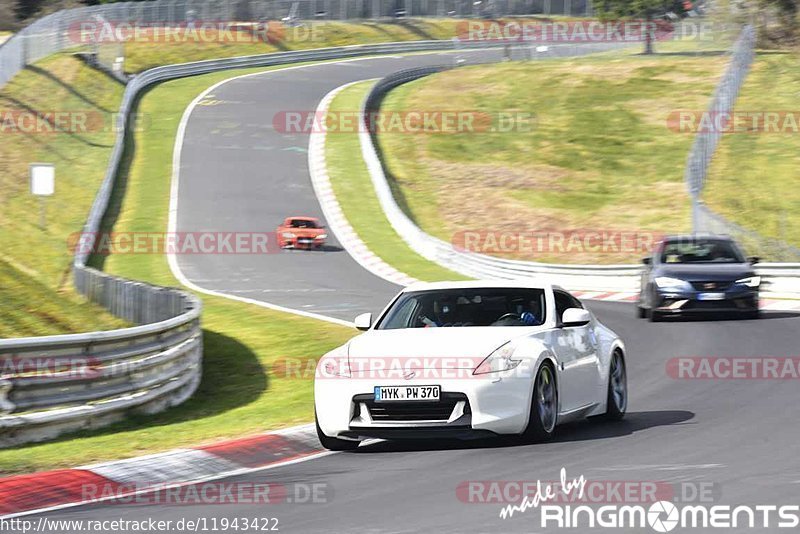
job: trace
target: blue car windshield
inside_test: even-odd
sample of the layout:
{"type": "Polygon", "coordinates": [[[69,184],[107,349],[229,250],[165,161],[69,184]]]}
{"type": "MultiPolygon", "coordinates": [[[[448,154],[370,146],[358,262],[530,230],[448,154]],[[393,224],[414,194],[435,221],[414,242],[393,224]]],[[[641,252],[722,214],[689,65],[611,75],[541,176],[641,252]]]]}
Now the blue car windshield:
{"type": "Polygon", "coordinates": [[[707,263],[742,263],[746,261],[736,246],[730,240],[712,239],[692,239],[666,242],[663,246],[661,257],[661,263],[668,264],[707,263]]]}
{"type": "Polygon", "coordinates": [[[464,288],[460,289],[434,290],[403,293],[394,303],[376,327],[378,329],[393,329],[439,327],[516,326],[537,326],[544,323],[546,306],[544,291],[536,288],[464,288]]]}

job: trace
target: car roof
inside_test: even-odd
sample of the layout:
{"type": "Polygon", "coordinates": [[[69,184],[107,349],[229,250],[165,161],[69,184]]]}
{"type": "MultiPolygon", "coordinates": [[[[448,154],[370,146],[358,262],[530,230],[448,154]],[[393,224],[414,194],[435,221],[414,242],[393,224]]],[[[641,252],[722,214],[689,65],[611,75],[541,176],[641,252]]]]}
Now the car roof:
{"type": "Polygon", "coordinates": [[[500,280],[483,280],[461,281],[421,282],[416,282],[404,288],[403,292],[454,289],[485,288],[512,288],[539,289],[558,288],[547,282],[531,278],[532,279],[500,280]]]}

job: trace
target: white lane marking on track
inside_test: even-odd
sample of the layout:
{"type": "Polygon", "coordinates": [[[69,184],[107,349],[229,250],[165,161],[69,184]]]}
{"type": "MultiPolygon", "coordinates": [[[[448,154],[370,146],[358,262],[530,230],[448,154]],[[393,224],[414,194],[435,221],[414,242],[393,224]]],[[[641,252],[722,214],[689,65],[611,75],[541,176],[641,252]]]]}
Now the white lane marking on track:
{"type": "MultiPolygon", "coordinates": [[[[396,269],[371,252],[348,221],[336,198],[327,170],[325,147],[327,131],[323,130],[310,133],[308,147],[308,166],[313,188],[327,223],[338,241],[356,263],[369,272],[392,283],[404,286],[418,280],[396,269]]],[[[315,110],[315,116],[325,116],[334,97],[349,86],[369,80],[358,80],[335,88],[324,96],[315,110]]]]}
{"type": "Polygon", "coordinates": [[[631,465],[627,466],[623,465],[607,467],[593,468],[590,470],[597,471],[668,471],[692,470],[703,469],[713,469],[724,468],[725,464],[660,464],[654,465],[631,465]]]}
{"type": "MultiPolygon", "coordinates": [[[[185,110],[180,122],[174,145],[168,226],[168,232],[177,232],[178,195],[180,180],[180,159],[186,130],[190,116],[198,104],[214,91],[226,83],[237,80],[247,79],[258,76],[267,76],[292,70],[316,68],[328,65],[382,59],[383,55],[372,56],[346,59],[346,60],[324,62],[307,65],[298,65],[235,76],[218,82],[199,94],[189,105],[185,110]]],[[[204,288],[189,280],[183,273],[179,265],[175,254],[167,254],[167,260],[173,275],[184,286],[200,293],[229,299],[259,306],[266,308],[352,327],[354,323],[320,314],[282,306],[262,301],[204,288]]],[[[421,52],[397,57],[406,57],[410,55],[425,55],[427,52],[421,52]]],[[[484,50],[471,50],[476,53],[484,50]]]]}

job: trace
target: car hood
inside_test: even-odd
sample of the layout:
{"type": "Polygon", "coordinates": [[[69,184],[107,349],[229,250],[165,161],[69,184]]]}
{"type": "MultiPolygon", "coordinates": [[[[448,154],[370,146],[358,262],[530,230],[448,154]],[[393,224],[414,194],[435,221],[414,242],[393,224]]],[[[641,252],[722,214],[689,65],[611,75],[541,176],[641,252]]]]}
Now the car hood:
{"type": "Polygon", "coordinates": [[[324,229],[314,228],[285,228],[281,231],[291,233],[298,237],[315,237],[324,233],[324,229]]]}
{"type": "Polygon", "coordinates": [[[661,265],[657,271],[656,275],[676,278],[687,281],[730,281],[754,275],[753,267],[748,263],[708,263],[706,264],[675,264],[661,265]]]}
{"type": "Polygon", "coordinates": [[[389,360],[398,359],[403,361],[404,366],[427,368],[446,366],[454,368],[474,368],[492,352],[510,340],[528,335],[542,327],[516,327],[441,327],[382,330],[372,330],[355,338],[349,343],[348,354],[351,365],[356,360],[383,359],[389,360]]]}

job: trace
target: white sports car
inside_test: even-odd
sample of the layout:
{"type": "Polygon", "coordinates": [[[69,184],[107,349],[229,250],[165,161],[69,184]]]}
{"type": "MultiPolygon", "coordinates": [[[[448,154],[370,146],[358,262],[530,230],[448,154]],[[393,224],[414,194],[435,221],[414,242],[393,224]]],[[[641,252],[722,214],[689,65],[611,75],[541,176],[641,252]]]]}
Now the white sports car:
{"type": "Polygon", "coordinates": [[[374,322],[370,313],[357,316],[355,327],[366,332],[325,355],[318,363],[315,381],[315,404],[318,436],[323,446],[333,450],[355,449],[364,438],[420,438],[440,436],[466,438],[482,434],[510,434],[538,440],[551,437],[557,424],[588,416],[601,415],[612,421],[623,418],[628,403],[624,345],[615,333],[600,323],[577,299],[563,289],[543,283],[515,281],[417,283],[402,290],[374,322]]]}

